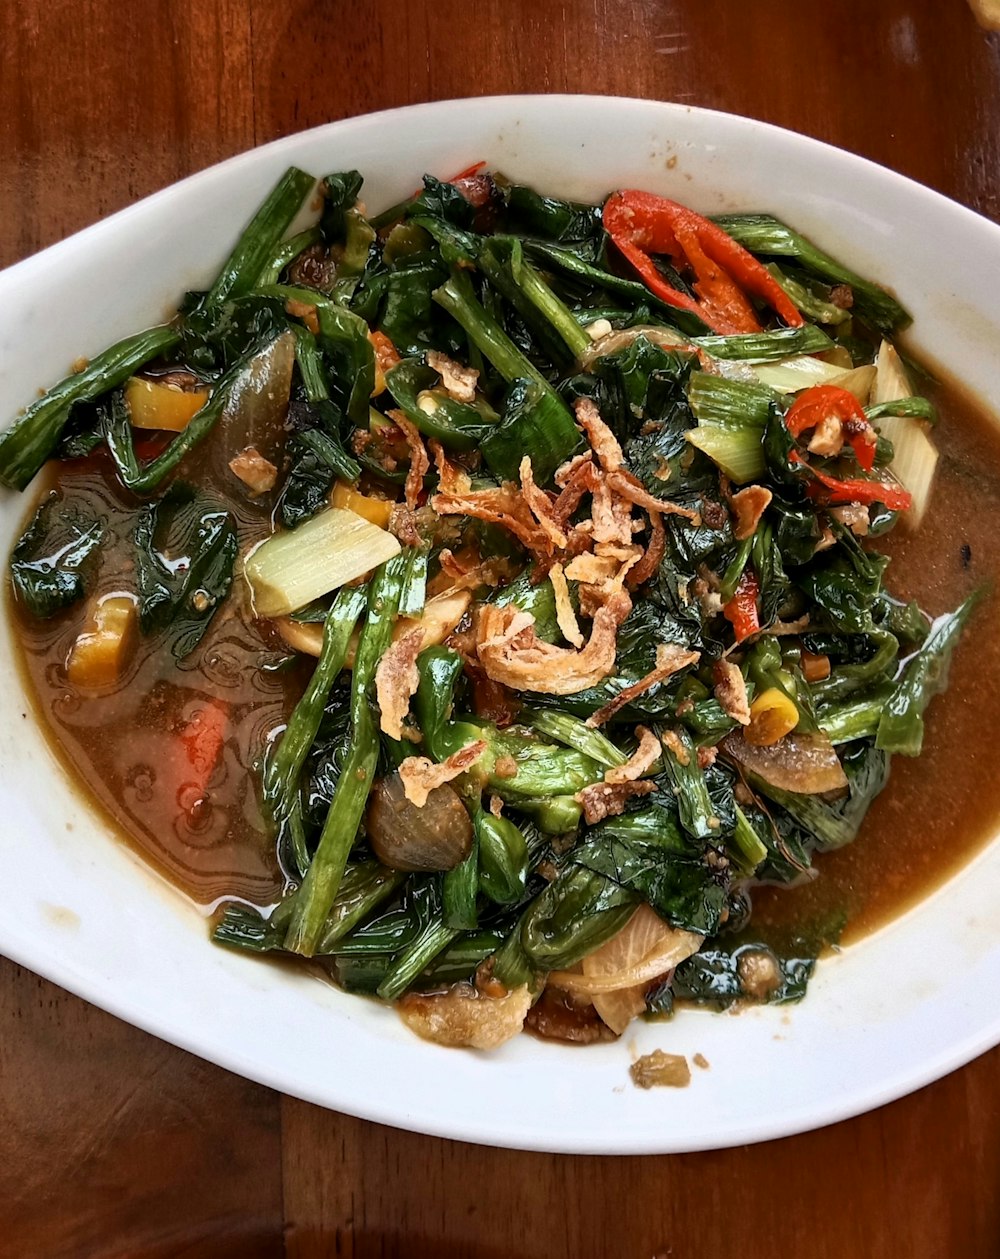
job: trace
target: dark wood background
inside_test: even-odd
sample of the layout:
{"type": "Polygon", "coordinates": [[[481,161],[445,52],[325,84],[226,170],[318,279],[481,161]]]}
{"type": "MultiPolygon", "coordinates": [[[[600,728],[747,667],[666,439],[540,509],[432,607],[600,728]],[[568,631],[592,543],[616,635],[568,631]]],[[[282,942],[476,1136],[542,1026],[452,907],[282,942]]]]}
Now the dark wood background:
{"type": "MultiPolygon", "coordinates": [[[[810,1259],[1000,1256],[1000,1050],[898,1104],[825,1131],[756,1147],[682,1157],[600,1159],[492,1151],[396,1132],[279,1097],[138,1032],[11,964],[0,961],[0,1256],[148,1256],[439,1257],[443,1259],[707,1259],[810,1255],[810,1259]]],[[[288,132],[373,109],[478,93],[588,91],[678,100],[766,119],[863,153],[1000,220],[1000,35],[980,29],[963,0],[842,0],[822,6],[795,0],[368,0],[121,0],[9,0],[0,6],[0,265],[13,261],[199,168],[288,132]]]]}

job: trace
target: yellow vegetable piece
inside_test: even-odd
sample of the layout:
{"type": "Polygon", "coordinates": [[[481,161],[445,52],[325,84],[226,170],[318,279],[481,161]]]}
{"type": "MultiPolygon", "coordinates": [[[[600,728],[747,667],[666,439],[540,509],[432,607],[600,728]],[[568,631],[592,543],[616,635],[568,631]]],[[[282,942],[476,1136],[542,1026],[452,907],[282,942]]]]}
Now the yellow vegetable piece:
{"type": "Polygon", "coordinates": [[[750,707],[750,725],[744,729],[744,741],[756,746],[771,746],[796,729],[799,717],[798,710],[790,698],[780,688],[772,687],[764,691],[755,698],[750,707]]]}
{"type": "Polygon", "coordinates": [[[129,410],[131,423],[134,428],[179,432],[184,430],[192,418],[207,402],[209,395],[208,388],[186,391],[152,380],[139,377],[131,377],[125,385],[125,398],[129,410]]]}
{"type": "Polygon", "coordinates": [[[363,495],[354,490],[346,482],[336,481],[330,499],[331,506],[351,511],[381,528],[387,528],[394,504],[390,501],[363,495]]]}
{"type": "Polygon", "coordinates": [[[134,598],[128,595],[111,595],[100,598],[92,608],[88,623],[74,643],[68,656],[66,669],[69,682],[80,690],[96,691],[107,690],[119,683],[133,651],[136,639],[137,607],[134,598]]]}

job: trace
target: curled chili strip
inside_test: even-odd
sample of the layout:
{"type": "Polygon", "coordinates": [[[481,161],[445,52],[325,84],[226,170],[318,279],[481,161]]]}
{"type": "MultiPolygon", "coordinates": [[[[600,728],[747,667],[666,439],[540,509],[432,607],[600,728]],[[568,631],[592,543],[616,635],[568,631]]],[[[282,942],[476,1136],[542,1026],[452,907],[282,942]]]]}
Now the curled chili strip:
{"type": "Polygon", "coordinates": [[[857,399],[847,390],[831,385],[817,385],[806,390],[799,395],[785,417],[785,423],[790,434],[796,438],[827,420],[837,420],[843,438],[853,451],[860,466],[867,472],[872,471],[876,452],[877,436],[857,399]]]}
{"type": "Polygon", "coordinates": [[[761,328],[748,294],[770,305],[790,327],[802,326],[803,317],[785,293],[760,262],[716,224],[674,201],[636,190],[625,190],[612,193],[603,210],[604,226],[614,244],[638,272],[649,289],[667,304],[696,314],[715,331],[724,335],[759,332],[761,328]],[[668,255],[677,266],[689,268],[694,274],[693,287],[697,300],[670,285],[654,264],[651,254],[668,255]]]}

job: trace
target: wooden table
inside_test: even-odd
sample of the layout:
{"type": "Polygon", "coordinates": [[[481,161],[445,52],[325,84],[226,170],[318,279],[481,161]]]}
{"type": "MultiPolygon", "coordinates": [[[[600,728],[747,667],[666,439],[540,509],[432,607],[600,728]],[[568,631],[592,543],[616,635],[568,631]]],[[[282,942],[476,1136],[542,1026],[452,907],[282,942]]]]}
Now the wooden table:
{"type": "MultiPolygon", "coordinates": [[[[685,1157],[569,1158],[486,1150],[380,1128],[272,1094],[139,1032],[8,963],[0,963],[0,1255],[35,1256],[295,1256],[433,1256],[442,1259],[619,1259],[757,1257],[969,1259],[1000,1254],[1000,1051],[880,1112],[816,1133],[761,1146],[685,1157]]],[[[475,93],[583,91],[645,96],[718,108],[773,121],[867,155],[1000,220],[1000,35],[982,30],[961,0],[847,0],[822,6],[791,0],[430,0],[286,0],[130,0],[13,0],[0,8],[0,265],[13,261],[195,170],[287,132],[374,109],[475,93]]]]}

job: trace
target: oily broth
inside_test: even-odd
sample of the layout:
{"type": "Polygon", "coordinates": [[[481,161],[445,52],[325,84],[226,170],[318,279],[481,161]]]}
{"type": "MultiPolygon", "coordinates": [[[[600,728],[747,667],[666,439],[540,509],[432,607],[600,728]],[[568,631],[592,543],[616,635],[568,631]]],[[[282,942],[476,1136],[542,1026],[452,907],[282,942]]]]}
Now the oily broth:
{"type": "MultiPolygon", "coordinates": [[[[275,901],[282,884],[270,831],[260,812],[255,764],[271,731],[284,723],[308,676],[299,662],[281,668],[283,656],[262,639],[244,606],[238,582],[194,653],[178,664],[157,636],[140,638],[122,686],[108,694],[79,696],[67,682],[64,663],[86,615],[82,604],[46,622],[21,612],[7,590],[28,692],[51,745],[72,779],[88,788],[115,829],[197,903],[209,905],[226,895],[265,904],[275,901]],[[178,735],[207,705],[225,704],[229,721],[222,753],[203,799],[186,772],[178,735]]],[[[58,478],[65,499],[85,504],[112,522],[101,555],[95,595],[135,588],[130,544],[138,503],[118,488],[108,459],[100,456],[63,465],[58,478]]],[[[266,511],[229,500],[244,546],[269,527],[266,511]]]]}
{"type": "MultiPolygon", "coordinates": [[[[273,902],[282,884],[271,834],[260,814],[254,765],[270,732],[284,723],[308,676],[308,662],[274,669],[280,655],[264,640],[234,591],[192,657],[179,667],[152,642],[140,642],[125,686],[109,696],[77,697],[66,684],[64,662],[85,614],[79,606],[48,622],[35,622],[10,603],[28,691],[54,750],[75,781],[86,786],[114,828],[199,904],[234,895],[262,905],[273,902]],[[231,722],[223,756],[195,825],[185,819],[183,787],[168,771],[178,728],[213,700],[229,703],[231,722]]],[[[928,712],[924,754],[918,759],[894,758],[889,784],[870,810],[856,843],[816,859],[817,878],[793,888],[759,887],[753,891],[754,923],[763,933],[823,921],[839,910],[848,913],[847,941],[873,929],[914,902],[955,871],[990,837],[1000,811],[1000,783],[995,776],[1000,735],[1000,646],[983,630],[1000,615],[1000,592],[992,590],[982,602],[954,657],[949,691],[934,700],[928,712]]],[[[942,419],[938,442],[941,453],[931,506],[922,531],[911,535],[902,525],[875,545],[893,556],[887,584],[898,597],[915,597],[933,615],[953,608],[974,588],[994,581],[1000,570],[1000,533],[994,529],[989,506],[1000,501],[1000,431],[955,388],[933,388],[942,419]]],[[[65,495],[80,494],[112,520],[112,541],[102,549],[99,594],[132,587],[130,542],[137,502],[119,489],[108,461],[101,455],[61,467],[59,481],[65,495]]],[[[268,531],[268,503],[251,509],[242,498],[226,495],[238,519],[242,548],[268,531]]]]}

